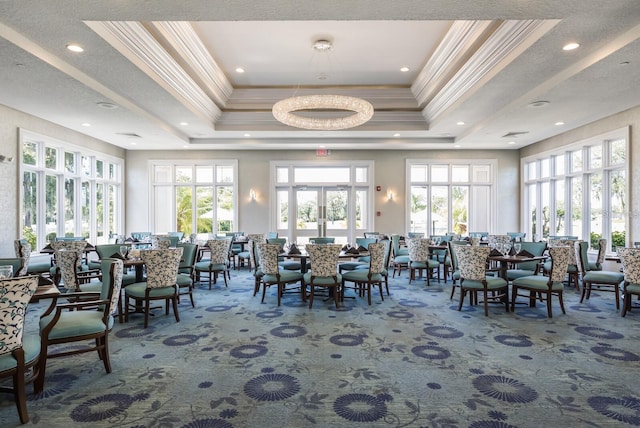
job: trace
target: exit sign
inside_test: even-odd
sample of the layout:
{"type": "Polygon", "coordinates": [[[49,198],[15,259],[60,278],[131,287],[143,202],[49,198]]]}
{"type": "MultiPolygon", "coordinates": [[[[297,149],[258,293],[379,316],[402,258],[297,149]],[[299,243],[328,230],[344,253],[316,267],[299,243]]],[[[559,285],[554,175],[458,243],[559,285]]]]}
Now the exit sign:
{"type": "Polygon", "coordinates": [[[330,155],[330,151],[328,149],[322,148],[320,148],[316,150],[316,156],[321,157],[326,157],[330,155]]]}

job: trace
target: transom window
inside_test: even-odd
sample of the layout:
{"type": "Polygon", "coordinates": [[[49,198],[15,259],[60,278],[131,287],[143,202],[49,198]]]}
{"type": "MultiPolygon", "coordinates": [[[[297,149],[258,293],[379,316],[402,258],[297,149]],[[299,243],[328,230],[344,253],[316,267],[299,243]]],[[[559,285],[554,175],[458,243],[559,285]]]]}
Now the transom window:
{"type": "Polygon", "coordinates": [[[21,161],[20,166],[22,179],[21,200],[21,218],[22,236],[28,240],[34,250],[40,249],[52,239],[62,237],[82,237],[96,244],[107,243],[110,235],[116,233],[122,233],[123,204],[122,191],[122,159],[113,157],[33,133],[29,131],[21,130],[21,161]]]}
{"type": "Polygon", "coordinates": [[[598,240],[603,237],[607,240],[607,250],[626,245],[627,214],[628,210],[628,128],[623,128],[609,133],[576,143],[557,151],[547,152],[522,160],[524,183],[524,193],[523,224],[534,239],[547,239],[554,236],[573,236],[590,242],[590,247],[593,251],[598,248],[598,240]]]}

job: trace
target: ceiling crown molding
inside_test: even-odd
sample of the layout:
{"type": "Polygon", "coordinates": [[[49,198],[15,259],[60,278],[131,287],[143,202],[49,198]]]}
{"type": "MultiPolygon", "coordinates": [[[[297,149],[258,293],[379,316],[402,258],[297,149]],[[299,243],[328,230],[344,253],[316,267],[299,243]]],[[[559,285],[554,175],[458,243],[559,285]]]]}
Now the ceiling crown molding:
{"type": "Polygon", "coordinates": [[[224,107],[230,98],[234,88],[225,75],[199,37],[190,23],[183,21],[164,21],[151,23],[172,47],[183,61],[191,68],[216,104],[220,107],[224,107]]]}
{"type": "Polygon", "coordinates": [[[91,28],[156,82],[175,97],[192,112],[213,125],[220,116],[221,111],[218,107],[169,53],[161,45],[140,22],[128,21],[92,21],[87,23],[91,28]]]}
{"type": "Polygon", "coordinates": [[[521,53],[551,29],[559,21],[553,20],[524,20],[520,21],[505,21],[495,30],[460,69],[434,97],[423,110],[423,115],[428,123],[432,124],[450,108],[456,104],[469,97],[483,84],[493,77],[521,53]]]}
{"type": "Polygon", "coordinates": [[[469,50],[484,36],[495,21],[454,21],[443,39],[418,75],[411,87],[413,93],[419,105],[423,106],[431,100],[444,85],[446,81],[460,69],[469,55],[469,50]]]}

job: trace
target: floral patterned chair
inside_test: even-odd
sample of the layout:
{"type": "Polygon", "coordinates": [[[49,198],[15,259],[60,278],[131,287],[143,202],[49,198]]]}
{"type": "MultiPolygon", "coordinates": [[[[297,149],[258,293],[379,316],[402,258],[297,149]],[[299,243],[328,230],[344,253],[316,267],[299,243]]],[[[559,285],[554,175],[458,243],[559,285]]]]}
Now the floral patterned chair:
{"type": "Polygon", "coordinates": [[[252,268],[252,259],[251,250],[250,246],[252,241],[255,242],[265,242],[265,234],[248,234],[247,237],[248,243],[247,241],[247,246],[244,251],[240,251],[237,255],[238,263],[238,267],[242,267],[246,261],[248,268],[251,272],[252,268]]]}
{"type": "Polygon", "coordinates": [[[606,239],[603,238],[598,240],[598,253],[595,262],[589,262],[589,271],[598,271],[603,269],[603,264],[605,259],[607,243],[606,239]]]}
{"type": "Polygon", "coordinates": [[[332,293],[335,301],[336,308],[339,307],[339,290],[342,280],[342,275],[337,271],[338,260],[342,245],[338,244],[307,244],[306,249],[309,255],[312,270],[304,274],[304,283],[310,287],[309,300],[309,307],[311,310],[312,306],[316,287],[328,289],[330,294],[332,293]]]}
{"type": "Polygon", "coordinates": [[[485,316],[488,316],[488,302],[500,302],[504,304],[506,312],[509,312],[508,289],[508,285],[507,281],[500,277],[487,276],[487,261],[490,251],[489,246],[457,246],[455,249],[458,260],[460,275],[460,283],[461,295],[458,310],[461,310],[466,295],[469,294],[472,305],[478,293],[483,293],[484,310],[485,316]]]}
{"type": "MultiPolygon", "coordinates": [[[[579,271],[575,254],[572,252],[566,274],[568,279],[567,283],[570,287],[573,282],[574,287],[579,291],[579,271]]],[[[559,246],[566,246],[573,248],[579,240],[566,237],[556,238],[549,237],[548,244],[548,248],[559,246]]],[[[543,271],[546,276],[550,273],[551,261],[549,260],[543,263],[543,271]]]]}
{"type": "Polygon", "coordinates": [[[231,238],[225,238],[221,239],[208,240],[206,245],[210,248],[210,258],[199,262],[195,264],[196,275],[198,280],[200,279],[202,273],[207,273],[208,278],[209,290],[217,281],[217,277],[221,272],[225,283],[225,287],[228,287],[227,278],[228,276],[230,279],[230,261],[229,257],[232,242],[231,238]]]}
{"type": "Polygon", "coordinates": [[[83,271],[78,269],[79,262],[78,258],[80,257],[77,251],[63,249],[57,252],[57,265],[59,269],[64,287],[69,292],[79,292],[83,291],[90,292],[100,292],[102,285],[100,281],[101,275],[99,269],[83,271]]]}
{"type": "Polygon", "coordinates": [[[618,248],[618,253],[621,259],[622,267],[624,274],[623,299],[623,306],[621,316],[625,317],[627,311],[628,311],[632,308],[631,301],[633,295],[640,297],[640,248],[618,248]]]}
{"type": "Polygon", "coordinates": [[[0,392],[8,392],[13,394],[21,423],[27,423],[29,419],[26,403],[26,383],[33,381],[37,376],[38,371],[31,369],[37,364],[40,354],[40,341],[38,335],[24,334],[25,317],[27,306],[38,285],[38,276],[27,276],[23,277],[0,280],[0,378],[12,377],[14,385],[0,387],[0,392]]]}
{"type": "Polygon", "coordinates": [[[384,301],[382,289],[382,285],[384,281],[385,261],[385,253],[387,248],[387,244],[383,242],[374,243],[368,243],[369,258],[370,257],[368,269],[355,269],[342,274],[341,290],[340,292],[342,301],[344,297],[345,284],[347,281],[355,283],[353,287],[362,297],[366,285],[368,304],[371,305],[371,291],[372,285],[377,285],[380,292],[381,300],[384,301]]]}
{"type": "Polygon", "coordinates": [[[157,250],[141,250],[141,258],[145,264],[147,272],[147,281],[135,283],[125,287],[125,322],[128,322],[130,309],[133,308],[144,312],[144,328],[147,328],[149,315],[151,311],[151,300],[165,300],[165,314],[169,315],[169,303],[172,303],[173,310],[176,322],[180,322],[178,310],[179,288],[177,284],[177,279],[180,261],[183,254],[183,247],[157,250]],[[129,302],[133,300],[133,305],[129,302]]]}
{"type": "Polygon", "coordinates": [[[305,298],[303,276],[302,272],[281,269],[278,262],[278,258],[280,251],[280,244],[271,244],[260,242],[257,245],[261,266],[262,275],[260,281],[262,285],[262,303],[264,303],[266,289],[272,285],[277,285],[277,303],[280,307],[282,296],[286,290],[286,285],[301,282],[299,288],[304,302],[305,298]]]}
{"type": "Polygon", "coordinates": [[[189,296],[192,307],[195,307],[195,304],[193,294],[193,290],[195,282],[195,265],[198,252],[198,248],[197,244],[185,243],[178,243],[175,248],[182,248],[183,252],[176,281],[179,288],[179,296],[185,295],[189,296]]]}
{"type": "Polygon", "coordinates": [[[58,286],[62,277],[60,268],[58,264],[58,253],[63,250],[70,251],[74,251],[78,254],[78,258],[76,262],[76,269],[79,271],[88,269],[82,262],[84,258],[87,242],[83,240],[57,240],[50,243],[50,244],[54,252],[53,258],[54,264],[50,270],[50,275],[56,286],[58,286]]]}
{"type": "Polygon", "coordinates": [[[415,271],[417,270],[421,273],[423,269],[427,270],[426,282],[429,287],[430,283],[430,279],[437,268],[438,270],[440,266],[439,260],[430,258],[429,246],[431,241],[429,238],[410,238],[406,240],[409,252],[409,262],[408,266],[410,274],[409,283],[415,278],[415,271]]]}
{"type": "Polygon", "coordinates": [[[511,310],[514,311],[515,307],[515,303],[518,296],[528,297],[530,306],[535,307],[537,298],[547,303],[547,309],[548,317],[552,319],[552,308],[551,301],[553,295],[557,295],[562,313],[566,314],[563,302],[563,281],[566,274],[566,270],[571,258],[572,249],[569,247],[553,247],[549,249],[551,261],[550,270],[548,276],[533,274],[529,276],[522,276],[514,279],[512,283],[511,310]],[[528,296],[517,293],[521,290],[525,290],[529,292],[528,296]]]}
{"type": "Polygon", "coordinates": [[[35,262],[31,260],[32,246],[24,239],[18,239],[14,241],[14,248],[16,257],[20,258],[24,258],[27,271],[24,275],[43,274],[50,275],[51,262],[50,260],[45,262],[35,262]]]}
{"type": "Polygon", "coordinates": [[[606,291],[613,292],[615,296],[616,308],[618,311],[620,308],[620,285],[624,280],[624,276],[621,272],[600,270],[596,271],[589,270],[588,251],[589,243],[585,241],[575,242],[575,257],[578,269],[582,277],[583,285],[580,302],[581,304],[586,297],[587,301],[590,297],[592,289],[595,288],[599,291],[606,291]]]}
{"type": "Polygon", "coordinates": [[[113,259],[105,259],[101,262],[102,280],[102,285],[99,293],[79,292],[64,294],[66,298],[78,298],[72,302],[67,302],[58,304],[57,300],[42,314],[39,322],[41,346],[38,367],[39,375],[35,382],[34,390],[36,394],[43,391],[44,385],[47,359],[67,356],[69,355],[97,351],[107,373],[111,373],[111,368],[109,356],[108,337],[114,323],[114,315],[118,309],[123,271],[123,265],[121,260],[113,259]],[[63,347],[49,352],[49,346],[77,342],[87,342],[92,340],[95,346],[63,347]]]}

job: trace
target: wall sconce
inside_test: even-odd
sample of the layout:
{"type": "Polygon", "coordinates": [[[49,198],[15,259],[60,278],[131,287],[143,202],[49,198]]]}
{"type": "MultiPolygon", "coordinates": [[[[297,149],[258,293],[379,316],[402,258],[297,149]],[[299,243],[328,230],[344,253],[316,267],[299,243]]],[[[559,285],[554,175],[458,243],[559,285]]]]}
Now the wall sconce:
{"type": "Polygon", "coordinates": [[[392,191],[388,191],[387,195],[388,201],[393,201],[394,197],[393,193],[392,191]]]}
{"type": "Polygon", "coordinates": [[[0,163],[11,163],[13,161],[13,157],[9,157],[2,155],[0,155],[0,163]]]}
{"type": "Polygon", "coordinates": [[[256,193],[254,189],[250,189],[249,196],[250,196],[250,200],[251,202],[255,202],[257,198],[257,197],[256,193]]]}

